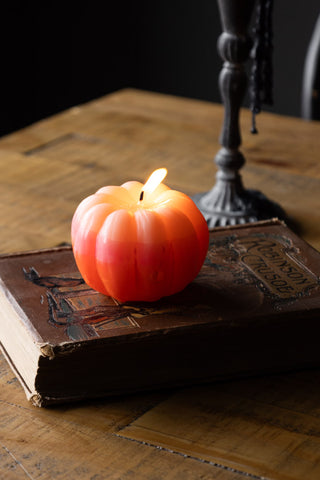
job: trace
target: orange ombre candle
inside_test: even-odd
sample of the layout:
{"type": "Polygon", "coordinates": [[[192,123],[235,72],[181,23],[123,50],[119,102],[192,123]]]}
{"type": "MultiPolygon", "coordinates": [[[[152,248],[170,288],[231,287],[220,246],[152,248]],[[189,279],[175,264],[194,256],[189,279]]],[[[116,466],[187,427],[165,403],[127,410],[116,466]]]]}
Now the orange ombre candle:
{"type": "Polygon", "coordinates": [[[120,186],[106,186],[82,201],[76,210],[72,222],[72,242],[75,259],[80,272],[87,284],[97,291],[113,297],[121,302],[132,301],[153,301],[180,291],[194,279],[199,272],[203,263],[208,249],[209,233],[205,219],[192,200],[183,193],[171,189],[161,182],[168,172],[162,168],[155,171],[144,185],[136,181],[129,181],[120,186]]]}

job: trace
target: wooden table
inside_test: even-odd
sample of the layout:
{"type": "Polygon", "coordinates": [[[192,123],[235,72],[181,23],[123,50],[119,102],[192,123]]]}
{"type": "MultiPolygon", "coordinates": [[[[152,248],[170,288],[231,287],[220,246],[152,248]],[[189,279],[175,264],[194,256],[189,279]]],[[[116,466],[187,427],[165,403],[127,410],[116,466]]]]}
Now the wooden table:
{"type": "MultiPolygon", "coordinates": [[[[28,403],[18,382],[4,360],[0,356],[0,426],[0,479],[112,479],[165,480],[217,479],[221,480],[270,479],[320,480],[320,374],[318,370],[234,381],[174,390],[147,393],[49,409],[38,409],[28,403]]],[[[217,151],[223,112],[221,106],[201,102],[130,90],[125,90],[70,110],[0,139],[1,184],[0,195],[0,251],[6,252],[50,247],[70,240],[70,223],[74,210],[81,199],[105,184],[120,184],[129,179],[144,181],[154,168],[165,165],[169,170],[167,184],[190,194],[207,190],[213,185],[215,169],[211,161],[217,151]]],[[[297,231],[316,248],[320,249],[320,124],[264,113],[258,118],[260,135],[250,136],[250,113],[242,111],[243,152],[248,160],[242,175],[246,186],[262,190],[267,196],[280,203],[290,216],[297,231]]]]}

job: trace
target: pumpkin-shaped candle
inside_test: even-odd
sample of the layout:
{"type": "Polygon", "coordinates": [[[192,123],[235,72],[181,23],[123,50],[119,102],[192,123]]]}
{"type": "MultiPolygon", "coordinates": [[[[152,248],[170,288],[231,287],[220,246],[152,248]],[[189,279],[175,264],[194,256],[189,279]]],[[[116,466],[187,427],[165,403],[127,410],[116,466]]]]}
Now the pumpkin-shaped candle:
{"type": "Polygon", "coordinates": [[[205,219],[192,200],[183,193],[173,190],[161,183],[167,172],[164,168],[155,171],[144,185],[136,181],[130,181],[118,186],[106,186],[82,201],[76,210],[72,222],[72,241],[74,256],[79,270],[87,284],[97,291],[113,297],[121,302],[132,301],[153,301],[180,291],[196,277],[205,259],[209,240],[209,233],[205,219]]]}

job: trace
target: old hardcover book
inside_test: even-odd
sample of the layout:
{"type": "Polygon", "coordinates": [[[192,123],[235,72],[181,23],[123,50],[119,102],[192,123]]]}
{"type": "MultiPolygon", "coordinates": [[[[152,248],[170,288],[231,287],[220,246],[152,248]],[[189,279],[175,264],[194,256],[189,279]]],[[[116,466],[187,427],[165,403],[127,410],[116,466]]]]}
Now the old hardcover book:
{"type": "Polygon", "coordinates": [[[47,250],[5,255],[0,258],[0,339],[3,352],[23,386],[28,397],[35,405],[42,406],[62,402],[193,383],[208,382],[216,379],[314,366],[320,366],[319,336],[320,332],[320,254],[298,237],[282,223],[276,220],[247,225],[215,229],[212,233],[207,259],[198,277],[181,293],[153,303],[121,304],[90,289],[83,281],[75,265],[71,248],[67,247],[47,250]]]}

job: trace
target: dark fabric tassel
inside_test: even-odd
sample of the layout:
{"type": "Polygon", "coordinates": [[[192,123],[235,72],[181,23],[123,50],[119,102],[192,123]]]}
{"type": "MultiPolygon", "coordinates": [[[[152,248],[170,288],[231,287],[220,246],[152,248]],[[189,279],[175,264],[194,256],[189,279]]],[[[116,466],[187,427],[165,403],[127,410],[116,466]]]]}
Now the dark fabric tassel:
{"type": "Polygon", "coordinates": [[[273,44],[272,14],[273,10],[273,0],[257,0],[257,4],[255,24],[253,30],[254,42],[251,54],[253,61],[250,79],[250,106],[252,113],[252,124],[251,133],[258,133],[256,126],[256,116],[261,110],[262,104],[273,105],[273,68],[272,64],[273,44]]]}

